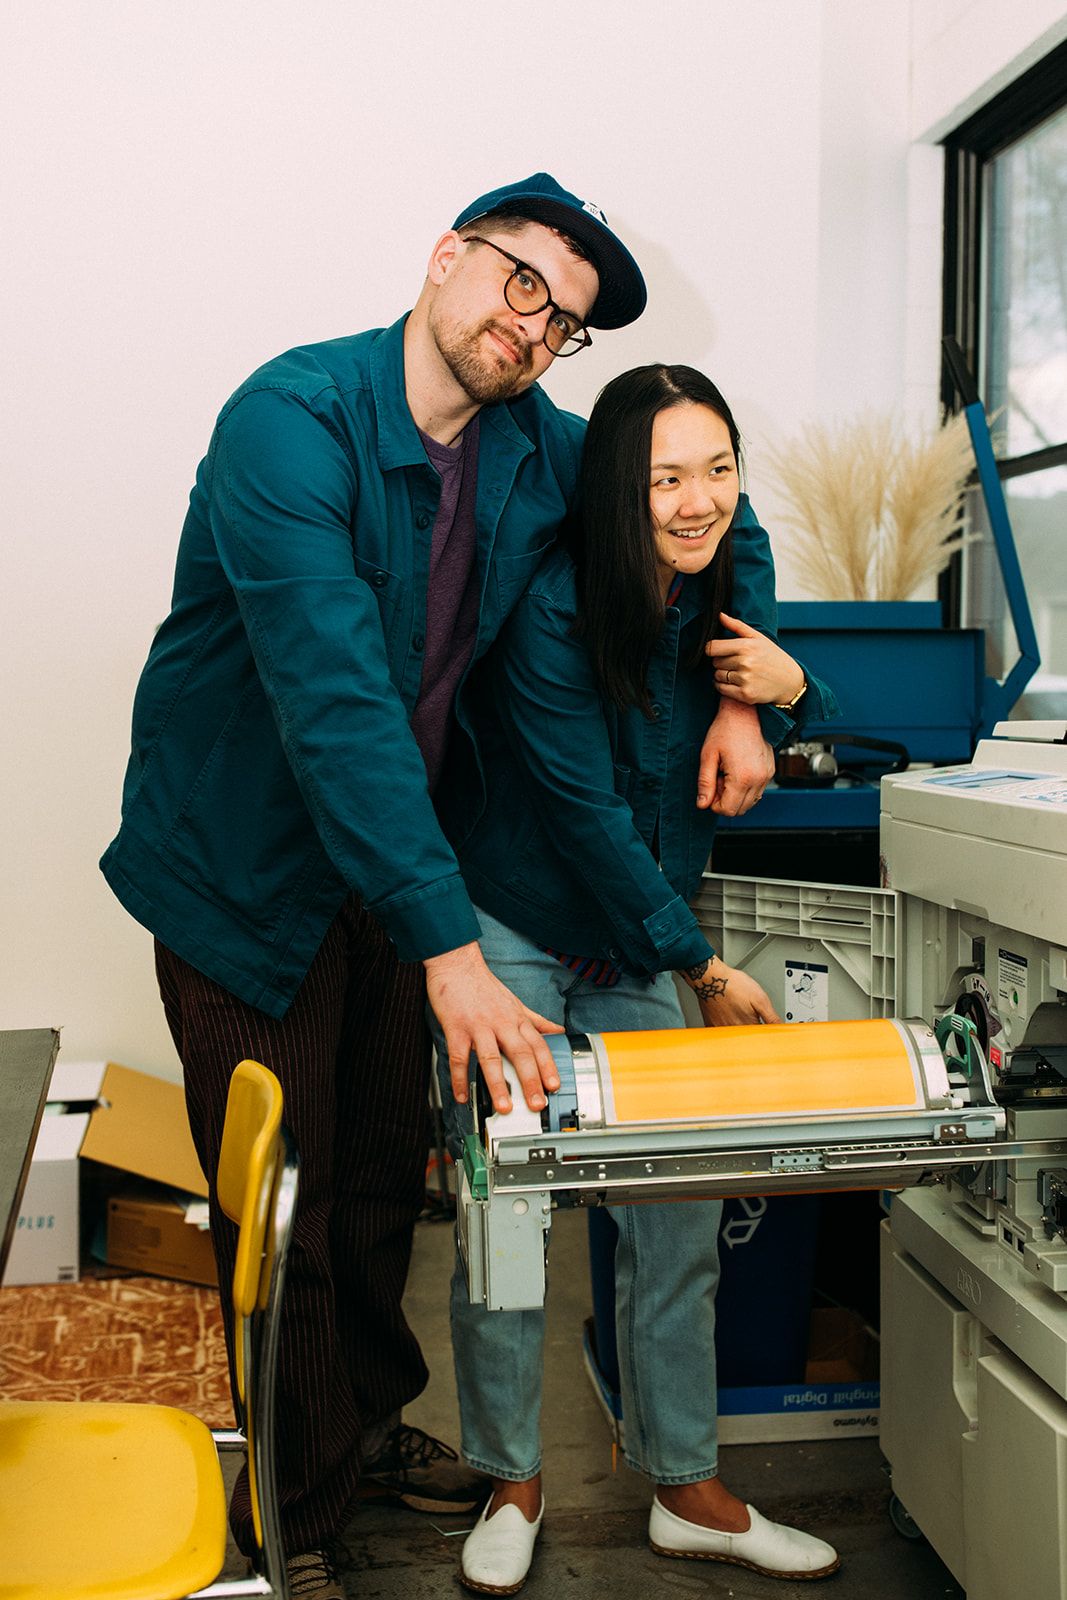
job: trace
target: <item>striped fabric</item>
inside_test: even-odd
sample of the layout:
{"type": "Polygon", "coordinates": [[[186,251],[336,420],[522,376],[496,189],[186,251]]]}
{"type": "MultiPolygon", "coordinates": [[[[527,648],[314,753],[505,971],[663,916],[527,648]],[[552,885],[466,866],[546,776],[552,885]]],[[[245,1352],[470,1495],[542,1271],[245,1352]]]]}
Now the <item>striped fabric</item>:
{"type": "MultiPolygon", "coordinates": [[[[429,1042],[425,1026],[423,966],[401,964],[380,926],[353,895],[334,921],[286,1016],[279,1021],[247,1005],[157,943],[157,972],[167,1020],[183,1064],[190,1123],[203,1170],[213,1177],[217,1164],[229,1077],[238,1060],[250,1056],[271,1068],[283,1084],[285,1115],[300,1156],[300,1199],[287,1273],[279,1356],[277,1469],[285,1545],[291,1552],[316,1547],[343,1529],[357,1488],[361,1435],[422,1392],[427,1376],[421,1353],[401,1309],[414,1223],[423,1203],[428,1127],[429,1042]]],[[[223,1286],[232,1279],[237,1231],[217,1207],[212,1180],[211,1227],[223,1286]]],[[[230,1507],[235,1540],[247,1555],[254,1549],[247,1479],[242,1471],[230,1507]]],[[[232,1326],[225,1292],[223,1302],[232,1378],[232,1326]]]]}
{"type": "Polygon", "coordinates": [[[546,953],[558,961],[567,968],[596,986],[610,988],[618,984],[622,975],[622,967],[606,959],[568,955],[548,947],[543,947],[546,953]]]}
{"type": "MultiPolygon", "coordinates": [[[[548,947],[542,947],[547,953],[567,968],[598,987],[610,988],[619,984],[623,971],[620,965],[604,958],[585,957],[569,955],[548,947]]],[[[672,581],[665,600],[665,609],[677,605],[684,582],[684,575],[678,572],[672,581]]]]}

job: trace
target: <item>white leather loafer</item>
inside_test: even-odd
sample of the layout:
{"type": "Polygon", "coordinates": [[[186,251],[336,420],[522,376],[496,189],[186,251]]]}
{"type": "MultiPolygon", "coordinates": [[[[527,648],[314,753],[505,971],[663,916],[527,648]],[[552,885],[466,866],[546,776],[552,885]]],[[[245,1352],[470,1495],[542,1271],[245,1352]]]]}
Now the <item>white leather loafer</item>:
{"type": "Polygon", "coordinates": [[[535,1522],[529,1522],[517,1505],[505,1504],[489,1517],[489,1504],[464,1543],[461,1557],[461,1580],[468,1589],[482,1593],[505,1595],[516,1593],[526,1580],[544,1513],[544,1498],[535,1522]]]}
{"type": "Polygon", "coordinates": [[[750,1528],[742,1533],[720,1532],[683,1519],[664,1508],[657,1495],[653,1500],[649,1525],[649,1537],[652,1550],[659,1555],[686,1559],[713,1560],[743,1566],[763,1575],[795,1580],[823,1578],[838,1570],[840,1560],[835,1550],[826,1542],[804,1532],[766,1519],[749,1504],[746,1508],[750,1517],[750,1528]]]}

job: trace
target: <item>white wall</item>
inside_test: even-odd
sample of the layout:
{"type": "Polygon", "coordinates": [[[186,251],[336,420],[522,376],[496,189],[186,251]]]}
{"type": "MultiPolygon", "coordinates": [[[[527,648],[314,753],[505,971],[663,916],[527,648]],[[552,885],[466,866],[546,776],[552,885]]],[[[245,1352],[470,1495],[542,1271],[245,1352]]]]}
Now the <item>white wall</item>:
{"type": "MultiPolygon", "coordinates": [[[[5,294],[3,440],[9,463],[0,515],[0,672],[5,750],[0,768],[0,1027],[64,1024],[67,1055],[105,1055],[170,1073],[176,1065],[154,992],[149,939],[110,898],[94,863],[115,829],[133,689],[155,624],[164,616],[183,506],[218,407],[251,368],[280,348],[389,321],[415,299],[430,244],[470,197],[542,166],[604,207],[646,268],[652,297],[646,318],[548,375],[558,401],[583,410],[609,375],[640,360],[685,359],[708,369],[731,399],[750,442],[751,479],[760,507],[759,443],[812,419],[866,406],[934,403],[916,333],[940,236],[938,207],[915,197],[909,0],[627,0],[546,0],[510,31],[494,0],[444,7],[422,0],[319,0],[315,7],[269,1],[9,0],[0,19],[5,294]]],[[[1015,0],[1014,21],[987,27],[989,5],[943,4],[944,30],[926,30],[915,82],[930,85],[949,42],[985,60],[1007,31],[1006,60],[1049,27],[1046,0],[1015,0]]]]}
{"type": "Polygon", "coordinates": [[[942,139],[1067,37],[1067,16],[1061,0],[1027,0],[1021,4],[1005,4],[1003,0],[912,0],[913,68],[911,102],[911,130],[913,138],[928,141],[942,139]]]}

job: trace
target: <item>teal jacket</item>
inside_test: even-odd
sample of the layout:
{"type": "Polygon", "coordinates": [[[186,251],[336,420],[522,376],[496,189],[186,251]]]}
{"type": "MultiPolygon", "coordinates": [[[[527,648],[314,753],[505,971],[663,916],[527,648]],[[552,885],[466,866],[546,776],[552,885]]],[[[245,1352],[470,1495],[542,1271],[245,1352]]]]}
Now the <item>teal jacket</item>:
{"type": "MultiPolygon", "coordinates": [[[[574,632],[577,610],[574,566],[567,552],[559,546],[546,558],[469,687],[468,706],[482,768],[455,766],[441,796],[441,815],[475,903],[539,944],[580,956],[604,958],[639,976],[694,966],[713,953],[688,905],[707,863],[718,817],[695,806],[700,749],[718,704],[713,665],[706,657],[694,665],[705,601],[706,575],[686,578],[676,605],[670,607],[648,671],[652,717],[632,706],[622,710],[602,701],[588,654],[574,632]]],[[[764,735],[775,746],[805,720],[825,721],[838,713],[830,688],[806,672],[808,687],[793,716],[769,705],[759,709],[764,735]]],[[[745,619],[774,637],[777,613],[771,590],[760,604],[746,604],[745,619]]],[[[738,547],[760,529],[745,495],[733,521],[738,547]]]]}
{"type": "MultiPolygon", "coordinates": [[[[248,1002],[277,1017],[284,1013],[347,892],[358,891],[407,960],[427,957],[478,938],[478,919],[429,795],[422,759],[407,722],[420,685],[430,543],[440,488],[405,401],[402,320],[389,328],[293,350],[262,366],[226,403],[198,472],[180,543],[171,611],[157,633],[137,690],[120,831],[100,863],[108,883],[129,912],[180,956],[248,1002]]],[[[516,399],[481,412],[476,514],[480,604],[475,662],[484,655],[555,538],[575,489],[583,422],[555,407],[536,385],[516,399]]],[[[736,605],[744,617],[773,582],[765,535],[738,543],[736,605]]],[[[460,738],[469,737],[462,684],[456,701],[460,738]]]]}

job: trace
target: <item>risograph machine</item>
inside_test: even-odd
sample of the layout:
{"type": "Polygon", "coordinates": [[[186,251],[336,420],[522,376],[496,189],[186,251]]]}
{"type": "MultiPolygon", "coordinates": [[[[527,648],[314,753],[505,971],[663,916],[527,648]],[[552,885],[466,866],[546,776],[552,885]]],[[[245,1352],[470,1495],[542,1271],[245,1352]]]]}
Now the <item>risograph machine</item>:
{"type": "Polygon", "coordinates": [[[513,1111],[482,1117],[464,1152],[457,1226],[472,1299],[495,1309],[542,1304],[546,1241],[555,1205],[868,1188],[886,1191],[889,1217],[883,1228],[882,1442],[891,1466],[898,1524],[928,1537],[972,1600],[1067,1600],[1067,724],[1001,723],[965,766],[907,771],[882,780],[883,889],[708,877],[696,907],[723,959],[758,978],[789,1023],[765,1026],[550,1038],[562,1083],[541,1114],[528,1111],[512,1073],[513,1111]]]}

